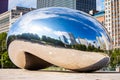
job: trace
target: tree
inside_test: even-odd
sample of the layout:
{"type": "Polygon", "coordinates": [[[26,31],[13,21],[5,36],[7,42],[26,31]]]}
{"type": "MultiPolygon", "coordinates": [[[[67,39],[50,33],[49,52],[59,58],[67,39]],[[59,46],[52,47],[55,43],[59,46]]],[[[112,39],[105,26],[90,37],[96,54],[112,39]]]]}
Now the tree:
{"type": "Polygon", "coordinates": [[[110,54],[110,65],[112,68],[116,68],[116,66],[120,66],[120,49],[117,49],[113,50],[110,54]]]}
{"type": "Polygon", "coordinates": [[[7,33],[3,32],[5,33],[1,33],[0,36],[0,63],[1,61],[0,67],[4,68],[5,66],[5,68],[16,67],[10,60],[8,54],[6,45],[6,41],[7,33]]]}
{"type": "Polygon", "coordinates": [[[8,52],[6,51],[2,54],[1,59],[2,66],[1,64],[2,68],[15,68],[16,67],[11,61],[8,55],[8,52]]]}
{"type": "MultiPolygon", "coordinates": [[[[6,41],[7,33],[1,33],[0,36],[0,59],[2,55],[5,51],[7,51],[6,46],[6,41]]],[[[3,65],[1,64],[0,64],[1,67],[3,65]]]]}

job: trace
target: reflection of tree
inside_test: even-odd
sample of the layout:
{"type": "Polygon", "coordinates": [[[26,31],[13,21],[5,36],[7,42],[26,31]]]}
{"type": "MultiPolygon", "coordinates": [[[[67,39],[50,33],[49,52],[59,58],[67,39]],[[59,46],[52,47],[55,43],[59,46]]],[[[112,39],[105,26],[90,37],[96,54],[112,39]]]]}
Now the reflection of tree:
{"type": "Polygon", "coordinates": [[[50,45],[60,46],[64,47],[64,44],[60,41],[56,39],[50,37],[46,37],[45,35],[43,36],[42,36],[41,40],[45,42],[47,43],[45,44],[52,44],[50,45]]]}
{"type": "Polygon", "coordinates": [[[104,52],[102,49],[101,51],[99,46],[97,49],[94,45],[89,45],[87,49],[87,51],[100,52],[104,52]]]}
{"type": "Polygon", "coordinates": [[[20,39],[24,40],[33,41],[31,42],[35,41],[33,42],[37,41],[41,40],[40,39],[38,35],[36,34],[28,33],[25,33],[17,35],[12,35],[8,37],[8,40],[7,45],[9,45],[11,41],[12,43],[12,41],[17,39],[22,40],[20,39]]]}
{"type": "Polygon", "coordinates": [[[86,51],[87,49],[88,48],[84,45],[80,44],[75,44],[77,45],[73,45],[73,48],[79,50],[86,51]]]}
{"type": "MultiPolygon", "coordinates": [[[[59,39],[59,40],[43,35],[41,38],[36,34],[28,33],[24,33],[22,34],[9,36],[8,39],[7,45],[9,45],[10,42],[17,39],[20,40],[28,40],[28,41],[37,43],[46,44],[54,46],[61,46],[62,47],[75,49],[85,51],[102,52],[104,51],[100,50],[100,47],[96,48],[95,46],[90,44],[87,46],[83,44],[66,44],[59,39]]],[[[65,40],[63,41],[67,41],[66,40],[64,37],[65,40]]]]}

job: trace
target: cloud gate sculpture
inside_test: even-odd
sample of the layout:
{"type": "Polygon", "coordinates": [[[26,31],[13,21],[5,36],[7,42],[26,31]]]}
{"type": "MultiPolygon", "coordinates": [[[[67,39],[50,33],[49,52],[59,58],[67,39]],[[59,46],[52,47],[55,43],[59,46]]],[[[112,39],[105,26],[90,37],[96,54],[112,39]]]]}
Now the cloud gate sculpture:
{"type": "Polygon", "coordinates": [[[10,58],[15,65],[21,68],[32,70],[42,69],[48,67],[52,65],[63,67],[70,70],[77,71],[93,71],[98,70],[107,65],[109,61],[109,57],[105,54],[101,52],[104,50],[110,50],[111,48],[111,42],[109,37],[106,31],[100,23],[95,19],[89,15],[83,12],[66,8],[53,7],[49,8],[45,8],[32,11],[26,14],[17,20],[11,27],[8,34],[7,40],[7,44],[9,55],[10,58]]]}

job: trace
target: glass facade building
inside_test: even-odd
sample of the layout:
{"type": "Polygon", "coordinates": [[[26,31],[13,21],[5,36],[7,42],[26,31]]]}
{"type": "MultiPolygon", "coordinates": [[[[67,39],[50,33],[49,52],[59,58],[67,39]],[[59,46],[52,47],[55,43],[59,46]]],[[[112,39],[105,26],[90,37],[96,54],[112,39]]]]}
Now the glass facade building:
{"type": "Polygon", "coordinates": [[[0,14],[8,10],[8,0],[0,0],[0,14]]]}
{"type": "Polygon", "coordinates": [[[80,10],[85,12],[89,13],[90,10],[96,10],[96,0],[37,0],[37,8],[51,7],[67,7],[68,8],[80,10]]]}
{"type": "Polygon", "coordinates": [[[89,13],[90,10],[96,10],[96,0],[76,0],[76,9],[79,10],[89,13]]]}
{"type": "Polygon", "coordinates": [[[37,0],[37,8],[51,7],[66,7],[74,9],[76,8],[75,5],[75,3],[76,5],[75,0],[37,0]]]}

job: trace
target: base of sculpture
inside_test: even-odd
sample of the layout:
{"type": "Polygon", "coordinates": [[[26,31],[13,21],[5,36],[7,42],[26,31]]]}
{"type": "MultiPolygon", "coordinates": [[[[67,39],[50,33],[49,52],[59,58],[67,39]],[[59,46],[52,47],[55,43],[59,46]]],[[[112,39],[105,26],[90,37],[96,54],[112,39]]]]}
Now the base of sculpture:
{"type": "Polygon", "coordinates": [[[9,55],[11,59],[18,67],[32,70],[41,69],[45,68],[52,65],[53,64],[57,66],[64,67],[64,68],[76,71],[93,71],[98,70],[105,66],[109,61],[109,57],[106,55],[101,53],[91,52],[86,52],[77,50],[58,47],[55,47],[47,45],[42,45],[38,43],[35,43],[22,40],[15,40],[11,42],[8,49],[9,53],[9,55]]]}

